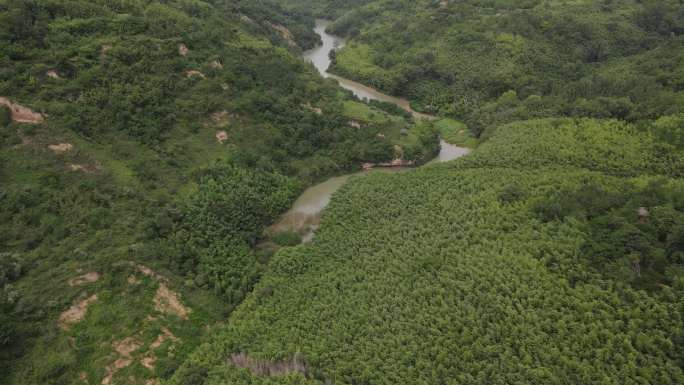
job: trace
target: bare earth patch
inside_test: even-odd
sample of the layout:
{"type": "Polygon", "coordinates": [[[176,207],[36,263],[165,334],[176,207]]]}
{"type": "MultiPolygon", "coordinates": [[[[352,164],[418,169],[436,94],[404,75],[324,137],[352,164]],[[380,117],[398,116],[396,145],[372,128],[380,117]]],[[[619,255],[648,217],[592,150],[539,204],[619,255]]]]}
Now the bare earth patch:
{"type": "Polygon", "coordinates": [[[86,166],[78,164],[70,163],[69,164],[68,162],[67,167],[70,171],[87,171],[86,168],[86,166]]]}
{"type": "Polygon", "coordinates": [[[217,131],[215,135],[216,138],[219,143],[222,143],[228,140],[229,138],[228,133],[224,130],[219,130],[221,131],[217,131]]]}
{"type": "MultiPolygon", "coordinates": [[[[179,294],[169,289],[167,285],[167,279],[163,276],[157,273],[148,267],[140,264],[132,264],[144,275],[154,279],[159,283],[159,287],[156,292],[153,300],[155,304],[155,309],[161,313],[170,314],[174,314],[183,319],[188,319],[188,315],[193,311],[188,307],[187,307],[180,301],[179,294]]],[[[129,278],[129,284],[131,281],[129,276],[129,278]]]]}
{"type": "Polygon", "coordinates": [[[186,71],[185,72],[185,76],[188,78],[195,77],[199,77],[203,79],[206,79],[206,76],[201,72],[197,70],[188,70],[186,71]]]}
{"type": "Polygon", "coordinates": [[[107,57],[107,53],[113,48],[112,44],[105,44],[101,46],[100,53],[100,59],[104,59],[107,57]]]}
{"type": "Polygon", "coordinates": [[[9,108],[11,112],[11,117],[12,121],[20,123],[41,123],[44,121],[45,115],[34,111],[29,108],[12,102],[8,99],[4,97],[0,97],[0,106],[5,106],[9,108]]]}
{"type": "Polygon", "coordinates": [[[49,149],[55,153],[60,154],[68,152],[72,150],[73,149],[73,145],[69,143],[60,143],[58,144],[48,145],[48,149],[49,149]]]}
{"type": "Polygon", "coordinates": [[[69,279],[68,284],[73,287],[74,286],[79,286],[88,283],[92,283],[98,281],[101,276],[98,272],[89,272],[80,276],[69,279]]]}
{"type": "Polygon", "coordinates": [[[56,70],[52,69],[51,69],[46,72],[46,76],[47,76],[54,79],[61,79],[61,77],[57,72],[56,70]]]}
{"type": "Polygon", "coordinates": [[[132,357],[132,353],[139,349],[142,345],[139,341],[132,337],[128,337],[123,340],[118,342],[115,342],[113,347],[116,352],[118,357],[113,364],[106,367],[106,375],[101,382],[102,385],[111,385],[114,374],[119,370],[128,366],[133,362],[132,357]]]}
{"type": "Polygon", "coordinates": [[[287,41],[289,45],[293,47],[297,45],[294,39],[294,36],[289,29],[282,25],[275,23],[270,23],[271,27],[278,32],[283,39],[287,41]]]}
{"type": "Polygon", "coordinates": [[[221,62],[217,60],[215,60],[210,63],[210,67],[216,69],[223,69],[223,66],[221,62]]]}
{"type": "Polygon", "coordinates": [[[132,285],[136,285],[140,282],[139,281],[134,275],[132,275],[127,278],[127,280],[128,284],[132,285]]]}
{"type": "Polygon", "coordinates": [[[349,127],[360,129],[362,126],[361,122],[353,120],[348,121],[348,123],[349,127]]]}
{"type": "Polygon", "coordinates": [[[98,296],[95,294],[72,305],[69,309],[65,311],[60,315],[59,322],[59,326],[64,330],[68,330],[72,325],[81,321],[85,316],[89,305],[98,300],[98,296]]]}
{"type": "Polygon", "coordinates": [[[169,289],[164,283],[160,283],[154,298],[155,308],[157,311],[168,314],[174,314],[183,319],[188,319],[188,315],[192,310],[183,305],[179,299],[178,294],[169,289]]]}
{"type": "Polygon", "coordinates": [[[180,43],[182,44],[179,44],[178,49],[179,55],[183,56],[184,57],[188,55],[189,51],[188,47],[184,44],[180,43]]]}
{"type": "Polygon", "coordinates": [[[148,277],[154,278],[156,280],[164,280],[166,279],[162,276],[158,274],[148,267],[143,265],[136,265],[136,266],[140,272],[144,275],[148,277]]]}
{"type": "Polygon", "coordinates": [[[165,341],[170,340],[174,343],[178,341],[178,338],[168,329],[162,326],[162,334],[158,335],[157,339],[149,346],[149,350],[145,357],[143,357],[141,361],[142,365],[150,370],[154,370],[157,358],[154,351],[162,345],[165,341]]]}

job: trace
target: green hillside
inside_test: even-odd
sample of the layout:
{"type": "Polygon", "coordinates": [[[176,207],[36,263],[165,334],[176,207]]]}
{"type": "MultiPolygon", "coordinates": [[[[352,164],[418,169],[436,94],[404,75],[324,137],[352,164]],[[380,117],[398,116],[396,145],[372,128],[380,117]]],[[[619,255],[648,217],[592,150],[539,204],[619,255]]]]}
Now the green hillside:
{"type": "Polygon", "coordinates": [[[438,145],[433,129],[364,105],[369,114],[386,117],[381,121],[364,121],[361,129],[351,125],[347,103],[358,103],[331,83],[325,81],[297,55],[318,41],[305,17],[287,14],[270,2],[214,1],[113,1],[1,0],[0,5],[0,333],[0,384],[141,383],[170,376],[194,347],[238,304],[257,280],[275,249],[257,250],[263,228],[286,210],[302,188],[328,176],[359,169],[362,162],[391,160],[399,144],[419,162],[427,161],[438,145]],[[398,134],[403,129],[424,140],[410,142],[398,134]]]}
{"type": "Polygon", "coordinates": [[[254,291],[230,318],[230,323],[207,344],[201,347],[175,376],[171,384],[293,384],[306,383],[369,384],[480,384],[484,383],[605,384],[644,383],[673,384],[684,382],[682,339],[682,295],[684,276],[681,244],[684,226],[684,184],[672,177],[672,166],[682,163],[665,153],[652,153],[652,140],[632,127],[612,121],[539,120],[504,127],[468,158],[403,174],[378,174],[351,181],[339,192],[324,215],[322,227],[312,244],[286,249],[277,254],[254,291]],[[647,220],[638,217],[639,206],[651,212],[647,220]],[[601,138],[585,139],[601,132],[601,138]]]}
{"type": "Polygon", "coordinates": [[[338,54],[334,72],[373,86],[391,94],[404,96],[412,101],[416,109],[464,119],[477,136],[503,123],[540,117],[567,116],[621,119],[631,121],[650,119],[682,111],[682,94],[684,14],[681,1],[550,1],[546,0],[516,1],[499,0],[491,1],[375,0],[362,7],[357,7],[338,18],[330,31],[353,38],[338,54]]]}
{"type": "Polygon", "coordinates": [[[103,385],[378,384],[684,384],[684,3],[679,0],[524,0],[163,0],[0,0],[0,385],[99,384],[103,385]],[[364,163],[385,163],[412,160],[416,170],[363,173],[334,193],[310,244],[295,232],[266,231],[308,187],[330,178],[359,172],[364,163]],[[300,58],[303,52],[319,44],[314,18],[334,20],[328,31],[348,38],[345,47],[331,56],[332,72],[409,100],[415,110],[435,114],[419,122],[396,104],[360,100],[300,58]],[[470,155],[444,164],[428,163],[439,151],[440,140],[474,149],[470,155]]]}

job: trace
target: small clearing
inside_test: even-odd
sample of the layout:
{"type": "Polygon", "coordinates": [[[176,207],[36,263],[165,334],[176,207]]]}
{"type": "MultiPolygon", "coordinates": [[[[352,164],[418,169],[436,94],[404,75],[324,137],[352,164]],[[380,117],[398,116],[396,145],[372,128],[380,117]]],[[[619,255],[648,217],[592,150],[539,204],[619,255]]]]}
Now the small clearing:
{"type": "Polygon", "coordinates": [[[199,77],[203,79],[206,79],[206,76],[201,72],[197,70],[188,70],[185,72],[185,76],[188,78],[195,77],[199,77]]]}
{"type": "Polygon", "coordinates": [[[348,125],[351,127],[359,129],[363,126],[362,125],[359,121],[351,120],[349,122],[348,120],[348,125]]]}
{"type": "Polygon", "coordinates": [[[69,163],[68,162],[67,167],[70,171],[86,171],[86,166],[81,165],[79,164],[69,163]]]}
{"type": "Polygon", "coordinates": [[[229,138],[228,133],[224,130],[219,130],[221,131],[217,131],[215,135],[216,138],[219,143],[222,143],[228,140],[229,138]]]}
{"type": "Polygon", "coordinates": [[[98,296],[95,294],[74,304],[68,309],[61,314],[59,318],[59,326],[64,330],[69,330],[72,325],[77,323],[81,321],[85,316],[89,305],[98,300],[98,296]]]}
{"type": "Polygon", "coordinates": [[[48,149],[52,151],[57,154],[62,154],[70,151],[73,149],[73,145],[69,143],[60,143],[58,144],[48,145],[48,149]]]}
{"type": "Polygon", "coordinates": [[[192,310],[183,305],[179,298],[178,294],[168,288],[164,283],[160,283],[154,298],[155,308],[157,311],[168,314],[174,314],[185,320],[188,320],[188,315],[192,310]]]}
{"type": "Polygon", "coordinates": [[[19,123],[30,123],[35,124],[44,122],[45,115],[34,111],[29,108],[12,102],[5,97],[0,97],[0,106],[5,106],[9,108],[11,112],[11,117],[12,121],[19,123]]]}
{"type": "Polygon", "coordinates": [[[184,57],[188,55],[189,51],[188,47],[185,44],[181,43],[180,45],[179,43],[178,49],[179,55],[183,56],[184,57]]]}
{"type": "Polygon", "coordinates": [[[99,280],[101,276],[98,272],[89,272],[80,276],[69,279],[68,284],[73,287],[74,286],[80,286],[87,283],[91,283],[95,282],[99,280]]]}
{"type": "MultiPolygon", "coordinates": [[[[161,313],[170,314],[174,314],[185,320],[188,319],[188,315],[193,311],[187,307],[180,301],[179,294],[169,289],[167,285],[167,279],[146,266],[138,264],[134,264],[141,273],[146,276],[154,279],[159,283],[159,287],[156,292],[153,300],[155,304],[155,309],[161,313]]],[[[129,284],[131,281],[129,276],[129,278],[129,284]]]]}
{"type": "Polygon", "coordinates": [[[46,72],[46,76],[47,76],[53,79],[61,79],[61,77],[57,72],[56,70],[52,69],[51,69],[46,72]]]}
{"type": "Polygon", "coordinates": [[[210,63],[210,67],[216,69],[223,69],[223,67],[222,63],[218,60],[215,60],[210,63]]]}
{"type": "Polygon", "coordinates": [[[148,353],[141,360],[141,364],[150,370],[154,370],[157,358],[154,352],[154,350],[158,349],[165,341],[170,340],[173,344],[179,340],[170,330],[165,327],[162,327],[162,334],[159,334],[156,340],[150,344],[148,353]]]}
{"type": "Polygon", "coordinates": [[[111,385],[113,377],[117,371],[128,366],[133,362],[132,357],[132,353],[139,349],[142,345],[139,341],[132,337],[128,337],[123,340],[114,343],[113,347],[118,356],[114,363],[106,367],[106,375],[101,382],[102,385],[111,385]]]}
{"type": "Polygon", "coordinates": [[[297,44],[294,39],[294,36],[289,29],[282,25],[275,23],[270,23],[270,26],[279,33],[282,38],[287,41],[288,44],[293,47],[298,45],[297,44]]]}
{"type": "Polygon", "coordinates": [[[107,53],[113,48],[113,45],[111,44],[105,44],[101,46],[100,53],[100,59],[104,59],[107,57],[107,53]]]}

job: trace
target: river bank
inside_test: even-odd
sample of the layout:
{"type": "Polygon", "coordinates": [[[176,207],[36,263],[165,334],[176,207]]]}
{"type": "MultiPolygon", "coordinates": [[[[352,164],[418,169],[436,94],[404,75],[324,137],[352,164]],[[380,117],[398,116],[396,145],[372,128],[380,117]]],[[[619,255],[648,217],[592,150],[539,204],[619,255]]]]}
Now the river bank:
{"type": "MultiPolygon", "coordinates": [[[[329,203],[334,193],[348,181],[352,176],[361,177],[372,172],[401,172],[411,170],[413,165],[409,164],[389,164],[365,164],[363,171],[331,178],[323,182],[306,189],[294,203],[291,209],[282,216],[279,221],[267,229],[267,234],[274,234],[280,232],[295,232],[302,236],[303,242],[310,242],[319,225],[322,212],[329,203]]],[[[329,51],[343,48],[346,39],[326,33],[326,28],[332,22],[325,20],[316,20],[315,32],[321,37],[322,45],[307,51],[303,53],[302,58],[313,64],[324,78],[335,79],[342,88],[350,91],[360,99],[375,100],[392,103],[412,114],[414,119],[429,120],[435,120],[434,116],[420,113],[412,110],[408,100],[384,94],[368,86],[328,73],[331,62],[329,51]]],[[[464,147],[458,147],[440,139],[440,151],[436,158],[429,162],[430,164],[449,161],[467,155],[471,150],[464,147]]]]}

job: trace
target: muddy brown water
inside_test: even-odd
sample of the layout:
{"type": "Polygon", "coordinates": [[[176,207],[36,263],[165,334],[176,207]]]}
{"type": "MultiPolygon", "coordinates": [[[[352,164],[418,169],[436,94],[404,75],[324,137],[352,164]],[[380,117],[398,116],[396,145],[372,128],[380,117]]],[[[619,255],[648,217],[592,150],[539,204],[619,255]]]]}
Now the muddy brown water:
{"type": "MultiPolygon", "coordinates": [[[[281,231],[294,231],[301,235],[304,242],[312,241],[315,231],[319,225],[321,214],[330,201],[334,193],[348,181],[351,176],[362,177],[370,173],[379,172],[400,172],[410,170],[406,168],[377,168],[375,169],[331,178],[323,182],[306,189],[294,203],[291,209],[282,216],[279,221],[267,230],[271,234],[281,231]]],[[[331,22],[327,20],[316,20],[315,32],[321,37],[322,45],[303,53],[303,59],[312,63],[324,78],[331,78],[336,80],[342,88],[349,90],[361,99],[376,100],[392,103],[409,112],[417,119],[434,119],[433,116],[414,111],[406,99],[390,96],[362,84],[328,73],[327,71],[331,63],[329,52],[334,49],[341,49],[346,43],[345,39],[327,33],[326,29],[331,22]]],[[[456,146],[441,140],[441,147],[439,155],[430,163],[450,161],[468,154],[470,149],[456,146]]]]}
{"type": "Polygon", "coordinates": [[[315,32],[321,37],[322,45],[304,52],[303,55],[304,60],[311,62],[318,70],[323,77],[335,79],[341,87],[350,91],[360,99],[377,100],[392,103],[409,112],[416,118],[421,119],[433,119],[433,116],[417,112],[412,109],[408,100],[398,97],[387,95],[363,84],[332,74],[327,71],[332,63],[329,57],[329,51],[342,49],[346,43],[346,39],[326,33],[326,29],[331,23],[331,21],[318,19],[316,22],[315,32]]]}

